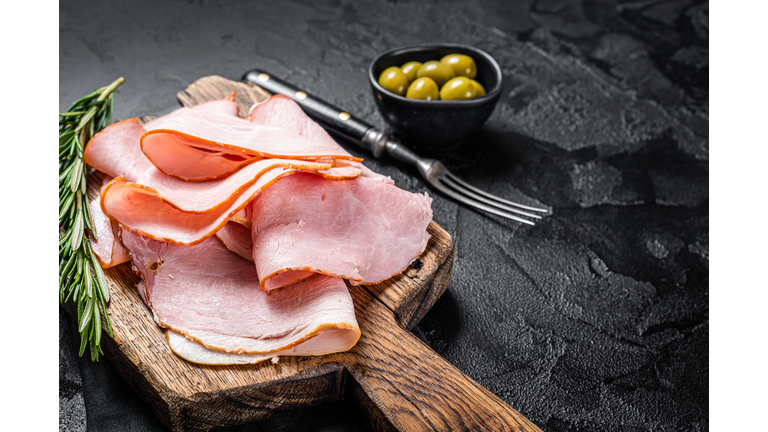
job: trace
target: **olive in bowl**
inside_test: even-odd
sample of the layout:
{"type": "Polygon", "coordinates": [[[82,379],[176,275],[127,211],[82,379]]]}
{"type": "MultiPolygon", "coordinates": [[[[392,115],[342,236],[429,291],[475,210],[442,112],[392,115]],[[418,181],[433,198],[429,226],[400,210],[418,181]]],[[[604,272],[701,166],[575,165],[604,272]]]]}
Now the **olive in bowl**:
{"type": "Polygon", "coordinates": [[[427,61],[417,71],[417,78],[426,77],[432,78],[439,88],[443,88],[443,85],[456,76],[452,68],[446,64],[436,61],[427,61]]]}
{"type": "Polygon", "coordinates": [[[422,64],[423,63],[413,61],[405,64],[400,68],[406,75],[410,81],[414,81],[417,77],[417,73],[422,64]]]}
{"type": "Polygon", "coordinates": [[[380,112],[395,132],[401,135],[411,146],[433,149],[454,144],[461,141],[481,127],[489,117],[498,102],[502,88],[502,74],[499,65],[490,55],[479,49],[465,45],[451,44],[431,44],[398,48],[387,51],[379,55],[371,62],[368,72],[369,80],[375,101],[380,112]],[[421,99],[406,98],[407,94],[399,95],[387,90],[379,84],[378,79],[384,70],[393,66],[399,68],[411,62],[425,63],[438,60],[453,54],[462,54],[474,60],[476,76],[472,79],[465,77],[470,82],[474,80],[478,85],[474,85],[475,97],[471,99],[450,99],[446,100],[419,98],[421,99]]]}
{"type": "Polygon", "coordinates": [[[405,94],[411,80],[408,77],[400,68],[392,66],[388,68],[381,73],[378,82],[382,87],[391,92],[400,95],[405,94]]]}
{"type": "Polygon", "coordinates": [[[421,77],[415,79],[409,86],[406,93],[406,98],[413,99],[433,100],[437,100],[439,96],[439,88],[436,82],[432,78],[426,77],[421,77]]]}
{"type": "Polygon", "coordinates": [[[477,72],[476,63],[472,57],[462,54],[449,54],[440,59],[440,62],[450,67],[456,76],[463,76],[471,79],[476,77],[477,72]]]}

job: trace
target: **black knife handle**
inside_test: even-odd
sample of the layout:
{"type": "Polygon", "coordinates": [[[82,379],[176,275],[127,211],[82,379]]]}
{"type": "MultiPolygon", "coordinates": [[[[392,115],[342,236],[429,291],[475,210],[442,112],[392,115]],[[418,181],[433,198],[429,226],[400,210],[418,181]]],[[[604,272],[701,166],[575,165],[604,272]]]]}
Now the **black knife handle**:
{"type": "MultiPolygon", "coordinates": [[[[308,116],[323,125],[359,141],[363,140],[372,126],[354,117],[350,114],[266,72],[257,68],[244,73],[243,80],[252,82],[272,94],[281,94],[289,97],[301,106],[308,116]]],[[[368,148],[368,144],[363,146],[368,148]]]]}

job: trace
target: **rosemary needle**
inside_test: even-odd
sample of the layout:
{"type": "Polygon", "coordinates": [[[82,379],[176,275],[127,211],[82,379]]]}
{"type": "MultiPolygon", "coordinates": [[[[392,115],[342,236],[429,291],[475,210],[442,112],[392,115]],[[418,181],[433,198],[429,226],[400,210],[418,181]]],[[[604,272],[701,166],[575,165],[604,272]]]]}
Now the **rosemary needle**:
{"type": "Polygon", "coordinates": [[[62,303],[71,300],[76,302],[78,327],[81,338],[79,356],[84,354],[86,346],[90,346],[91,360],[96,361],[103,352],[100,347],[101,335],[101,316],[106,321],[108,335],[112,336],[112,329],[106,310],[109,292],[104,274],[85,235],[89,231],[95,240],[97,235],[86,196],[86,179],[87,171],[83,156],[84,148],[90,138],[110,124],[115,91],[125,80],[121,77],[108,86],[100,88],[74,102],[67,111],[59,114],[59,225],[60,229],[59,250],[59,296],[62,303]]]}

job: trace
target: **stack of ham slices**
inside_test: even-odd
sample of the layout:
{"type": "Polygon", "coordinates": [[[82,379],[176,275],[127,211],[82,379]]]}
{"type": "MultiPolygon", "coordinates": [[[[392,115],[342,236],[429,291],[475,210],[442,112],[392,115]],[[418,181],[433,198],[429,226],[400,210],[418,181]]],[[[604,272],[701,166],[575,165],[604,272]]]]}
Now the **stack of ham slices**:
{"type": "Polygon", "coordinates": [[[251,108],[249,119],[241,119],[233,97],[180,109],[142,125],[138,118],[111,124],[92,139],[85,149],[85,162],[107,175],[99,198],[90,203],[99,240],[90,240],[103,268],[130,261],[143,278],[136,288],[152,311],[157,324],[166,330],[169,346],[178,355],[195,363],[214,364],[253,363],[283,355],[318,355],[349,350],[361,336],[345,279],[352,284],[375,284],[400,273],[425,250],[429,235],[426,229],[432,218],[430,197],[398,189],[391,180],[370,170],[344,150],[289,98],[277,95],[251,108]]]}

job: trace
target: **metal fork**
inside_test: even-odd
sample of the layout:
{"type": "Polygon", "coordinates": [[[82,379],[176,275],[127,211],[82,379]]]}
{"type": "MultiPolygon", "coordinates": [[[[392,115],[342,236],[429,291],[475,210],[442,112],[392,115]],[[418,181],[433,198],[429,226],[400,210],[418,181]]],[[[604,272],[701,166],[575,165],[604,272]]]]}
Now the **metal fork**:
{"type": "Polygon", "coordinates": [[[463,181],[453,174],[440,161],[420,157],[404,146],[390,139],[389,135],[354,117],[344,111],[261,70],[253,69],[245,73],[242,80],[254,83],[271,93],[285,95],[297,102],[309,116],[324,126],[352,138],[355,143],[372,152],[375,157],[379,158],[385,153],[396,159],[416,166],[423,178],[433,187],[442,193],[464,204],[489,213],[530,225],[534,225],[533,221],[520,217],[524,216],[535,220],[541,219],[541,215],[532,212],[547,214],[548,210],[524,205],[503,199],[483,191],[463,181]]]}

